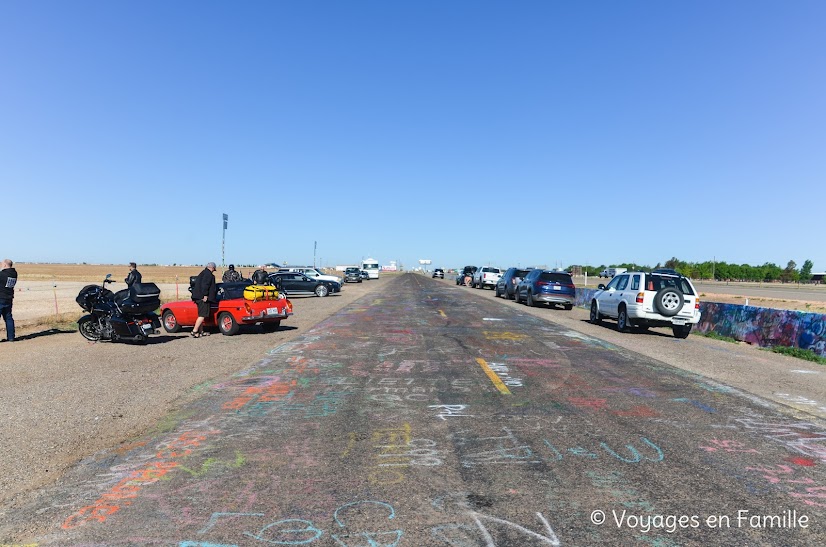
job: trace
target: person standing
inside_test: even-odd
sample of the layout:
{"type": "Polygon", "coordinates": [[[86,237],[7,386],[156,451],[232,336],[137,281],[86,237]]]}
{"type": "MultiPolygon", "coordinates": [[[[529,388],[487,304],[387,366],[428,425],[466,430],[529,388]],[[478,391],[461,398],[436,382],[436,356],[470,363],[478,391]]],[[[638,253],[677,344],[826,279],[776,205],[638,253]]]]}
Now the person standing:
{"type": "Polygon", "coordinates": [[[142,283],[142,276],[140,272],[136,268],[136,262],[129,262],[129,273],[125,279],[125,282],[129,289],[135,283],[142,283]]]}
{"type": "Polygon", "coordinates": [[[6,336],[7,342],[15,342],[15,326],[12,314],[12,310],[15,286],[17,281],[17,273],[13,266],[13,262],[9,259],[2,260],[2,270],[0,270],[0,315],[5,320],[6,336]]]}
{"type": "Polygon", "coordinates": [[[224,272],[222,278],[222,282],[226,283],[231,282],[238,282],[242,281],[242,277],[240,273],[236,270],[234,265],[230,263],[228,270],[224,272]]]}
{"type": "Polygon", "coordinates": [[[196,304],[198,313],[198,317],[191,333],[192,338],[197,338],[208,335],[203,328],[203,323],[210,311],[210,302],[217,302],[217,289],[214,274],[216,267],[215,262],[209,262],[204,269],[196,278],[192,288],[192,299],[196,304]]]}
{"type": "Polygon", "coordinates": [[[252,284],[261,285],[268,285],[269,283],[267,269],[267,265],[261,265],[259,269],[254,272],[251,277],[252,284]]]}

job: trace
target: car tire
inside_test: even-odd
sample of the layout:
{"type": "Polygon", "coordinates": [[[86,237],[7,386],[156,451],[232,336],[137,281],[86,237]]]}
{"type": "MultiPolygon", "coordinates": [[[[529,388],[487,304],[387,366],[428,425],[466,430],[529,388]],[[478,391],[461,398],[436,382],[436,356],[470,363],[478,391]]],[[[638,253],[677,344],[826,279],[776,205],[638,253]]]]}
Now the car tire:
{"type": "Polygon", "coordinates": [[[628,331],[629,324],[628,321],[627,309],[623,306],[618,310],[617,323],[617,331],[623,333],[628,331]]]}
{"type": "Polygon", "coordinates": [[[500,293],[498,285],[494,288],[495,293],[495,297],[499,298],[500,296],[501,298],[501,293],[500,293]]]}
{"type": "Polygon", "coordinates": [[[602,320],[602,315],[598,312],[598,308],[596,300],[592,300],[590,308],[589,322],[593,324],[597,325],[601,324],[602,320]]]}
{"type": "Polygon", "coordinates": [[[566,311],[571,311],[573,307],[574,306],[570,304],[567,304],[563,306],[566,311]]]}
{"type": "Polygon", "coordinates": [[[688,325],[678,326],[673,326],[672,329],[674,337],[684,339],[688,337],[690,333],[692,325],[688,325]]]}
{"type": "Polygon", "coordinates": [[[162,321],[165,331],[171,333],[176,333],[181,330],[181,326],[174,314],[171,310],[165,310],[162,316],[162,321]]]}
{"type": "Polygon", "coordinates": [[[533,299],[532,294],[529,290],[526,298],[526,302],[529,307],[535,307],[537,306],[537,302],[533,299]]]}
{"type": "Polygon", "coordinates": [[[263,323],[263,329],[265,333],[270,333],[274,332],[278,330],[280,326],[280,320],[276,321],[263,323]]]}
{"type": "Polygon", "coordinates": [[[239,325],[231,313],[223,312],[217,316],[217,323],[219,330],[223,335],[230,336],[237,334],[240,329],[239,325]]]}
{"type": "Polygon", "coordinates": [[[684,302],[684,296],[681,291],[674,287],[665,287],[657,292],[654,297],[654,305],[656,310],[662,315],[666,317],[672,317],[678,314],[682,309],[684,302]]]}
{"type": "Polygon", "coordinates": [[[513,298],[515,303],[520,303],[520,298],[518,289],[517,287],[514,291],[514,296],[513,298]]]}
{"type": "Polygon", "coordinates": [[[329,292],[328,288],[325,285],[321,284],[315,288],[315,295],[319,297],[323,297],[328,296],[329,292]]]}

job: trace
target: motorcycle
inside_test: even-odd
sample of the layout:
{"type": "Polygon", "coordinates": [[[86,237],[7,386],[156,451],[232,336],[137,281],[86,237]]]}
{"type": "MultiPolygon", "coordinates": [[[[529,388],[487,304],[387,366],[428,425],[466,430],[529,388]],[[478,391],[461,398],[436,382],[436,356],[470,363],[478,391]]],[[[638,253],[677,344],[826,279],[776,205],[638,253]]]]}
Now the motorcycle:
{"type": "Polygon", "coordinates": [[[114,293],[105,286],[112,282],[111,274],[107,274],[101,285],[86,285],[79,293],[75,300],[83,310],[90,313],[78,319],[78,330],[83,337],[94,342],[105,340],[116,341],[121,340],[145,343],[150,335],[159,332],[161,324],[158,316],[153,312],[160,307],[160,289],[153,283],[135,283],[129,288],[114,293]]]}

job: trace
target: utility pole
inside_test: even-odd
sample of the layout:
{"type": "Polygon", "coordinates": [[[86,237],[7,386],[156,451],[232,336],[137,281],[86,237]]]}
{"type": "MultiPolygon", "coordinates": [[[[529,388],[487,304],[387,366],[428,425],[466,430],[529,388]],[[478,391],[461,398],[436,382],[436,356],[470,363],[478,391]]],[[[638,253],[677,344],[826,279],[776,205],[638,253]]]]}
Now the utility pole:
{"type": "Polygon", "coordinates": [[[226,270],[225,269],[226,264],[225,259],[225,236],[227,228],[228,222],[228,214],[224,213],[223,216],[223,225],[222,248],[222,269],[226,270]]]}

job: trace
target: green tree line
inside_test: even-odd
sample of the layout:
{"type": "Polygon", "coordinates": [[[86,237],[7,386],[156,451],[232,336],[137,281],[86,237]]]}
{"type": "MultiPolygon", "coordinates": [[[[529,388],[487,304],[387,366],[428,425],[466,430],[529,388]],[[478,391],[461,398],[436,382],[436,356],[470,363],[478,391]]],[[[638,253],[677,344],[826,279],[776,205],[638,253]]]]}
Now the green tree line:
{"type": "MultiPolygon", "coordinates": [[[[806,282],[811,280],[812,274],[813,262],[807,259],[798,270],[795,260],[789,260],[785,268],[769,262],[756,266],[745,264],[735,264],[722,261],[688,262],[673,257],[662,264],[659,263],[653,267],[631,263],[613,264],[609,267],[625,268],[631,271],[644,271],[648,272],[658,268],[669,268],[694,279],[712,279],[724,281],[757,281],[806,282]]],[[[577,268],[591,276],[596,276],[609,266],[601,265],[599,266],[569,266],[568,271],[573,271],[577,268]]]]}

